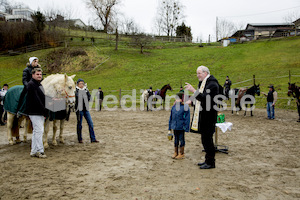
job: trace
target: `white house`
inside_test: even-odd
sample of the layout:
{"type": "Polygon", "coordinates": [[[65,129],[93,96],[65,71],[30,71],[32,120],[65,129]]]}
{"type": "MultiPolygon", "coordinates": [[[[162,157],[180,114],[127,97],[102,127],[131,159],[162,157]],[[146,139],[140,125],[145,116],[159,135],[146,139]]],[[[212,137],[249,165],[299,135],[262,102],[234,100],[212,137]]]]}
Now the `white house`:
{"type": "Polygon", "coordinates": [[[12,11],[12,15],[9,15],[9,14],[5,16],[5,20],[8,21],[18,22],[29,21],[33,21],[31,17],[31,16],[33,13],[33,11],[31,9],[27,8],[22,8],[18,9],[13,9],[12,11]]]}

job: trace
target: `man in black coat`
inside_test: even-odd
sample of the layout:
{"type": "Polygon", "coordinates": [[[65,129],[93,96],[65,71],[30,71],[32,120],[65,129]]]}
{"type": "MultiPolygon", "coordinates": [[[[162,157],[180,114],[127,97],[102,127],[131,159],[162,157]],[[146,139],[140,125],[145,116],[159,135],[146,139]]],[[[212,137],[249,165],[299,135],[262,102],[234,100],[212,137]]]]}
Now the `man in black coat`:
{"type": "Polygon", "coordinates": [[[103,100],[104,98],[104,94],[100,86],[98,90],[98,96],[97,94],[98,98],[99,107],[98,111],[101,111],[102,107],[103,100]]]}
{"type": "Polygon", "coordinates": [[[45,116],[47,116],[47,111],[45,107],[45,98],[44,89],[42,85],[41,86],[42,76],[42,70],[39,68],[34,68],[32,71],[32,79],[28,82],[27,87],[27,88],[26,111],[32,123],[33,130],[32,139],[31,150],[31,154],[30,152],[31,157],[46,158],[46,156],[44,152],[43,140],[44,124],[45,116]]]}
{"type": "Polygon", "coordinates": [[[225,88],[225,95],[227,98],[228,100],[229,96],[229,93],[231,86],[232,83],[228,76],[226,76],[226,79],[223,87],[225,88]]]}
{"type": "MultiPolygon", "coordinates": [[[[197,76],[199,80],[198,90],[196,90],[187,82],[185,88],[194,94],[190,99],[196,99],[194,114],[191,126],[191,132],[200,133],[203,146],[206,153],[205,158],[205,162],[197,164],[200,166],[200,169],[206,169],[215,168],[215,147],[213,141],[213,135],[215,131],[215,125],[217,121],[217,106],[214,101],[214,97],[219,94],[219,84],[217,80],[214,76],[210,75],[210,72],[208,68],[204,66],[200,66],[197,70],[197,76]]],[[[191,100],[189,100],[185,103],[191,104],[191,100]]]]}

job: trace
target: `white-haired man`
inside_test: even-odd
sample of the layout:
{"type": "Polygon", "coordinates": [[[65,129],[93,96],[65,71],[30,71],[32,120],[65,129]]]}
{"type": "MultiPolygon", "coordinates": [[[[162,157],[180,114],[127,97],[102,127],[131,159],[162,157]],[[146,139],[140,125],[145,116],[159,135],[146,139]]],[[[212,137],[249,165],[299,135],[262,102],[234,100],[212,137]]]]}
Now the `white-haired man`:
{"type": "MultiPolygon", "coordinates": [[[[187,83],[186,84],[185,88],[194,94],[191,99],[196,99],[196,102],[194,110],[194,114],[193,119],[191,125],[191,132],[200,133],[203,146],[206,153],[205,158],[205,162],[199,163],[200,169],[206,169],[215,168],[215,147],[213,141],[213,135],[215,131],[215,124],[217,121],[217,115],[216,104],[214,101],[214,97],[219,94],[219,84],[217,80],[214,76],[210,75],[210,72],[208,68],[204,66],[199,66],[196,71],[199,82],[197,91],[191,84],[187,83]]],[[[186,103],[190,104],[192,100],[188,100],[186,103]]]]}

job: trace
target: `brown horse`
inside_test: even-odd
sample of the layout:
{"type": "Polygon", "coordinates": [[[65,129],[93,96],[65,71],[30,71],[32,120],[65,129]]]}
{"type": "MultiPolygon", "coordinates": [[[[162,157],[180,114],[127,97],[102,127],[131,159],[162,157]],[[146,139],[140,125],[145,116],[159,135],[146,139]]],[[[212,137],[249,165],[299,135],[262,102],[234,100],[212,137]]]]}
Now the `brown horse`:
{"type": "Polygon", "coordinates": [[[172,92],[172,86],[171,88],[170,84],[166,84],[168,85],[164,85],[160,90],[156,90],[155,93],[154,98],[153,97],[154,101],[157,101],[157,97],[156,99],[155,96],[157,96],[157,95],[161,97],[162,99],[163,110],[164,108],[165,110],[165,102],[166,94],[167,90],[171,90],[172,92]]]}
{"type": "MultiPolygon", "coordinates": [[[[242,109],[241,102],[241,100],[243,97],[245,95],[248,95],[248,97],[246,96],[245,101],[246,102],[252,101],[251,100],[251,95],[254,99],[256,93],[259,97],[260,95],[260,89],[259,84],[257,85],[255,85],[248,89],[247,88],[235,89],[232,90],[237,97],[236,101],[235,102],[236,111],[238,114],[238,111],[242,109]]],[[[249,104],[250,106],[250,115],[253,116],[252,108],[253,104],[249,104]]],[[[248,104],[245,104],[246,109],[245,110],[244,116],[246,116],[246,112],[247,110],[248,104]]],[[[234,110],[232,106],[232,115],[234,110]]]]}
{"type": "Polygon", "coordinates": [[[289,83],[287,84],[289,84],[288,89],[288,96],[293,96],[296,100],[297,107],[298,111],[299,118],[297,122],[300,122],[300,87],[298,86],[294,83],[293,84],[289,83]]]}

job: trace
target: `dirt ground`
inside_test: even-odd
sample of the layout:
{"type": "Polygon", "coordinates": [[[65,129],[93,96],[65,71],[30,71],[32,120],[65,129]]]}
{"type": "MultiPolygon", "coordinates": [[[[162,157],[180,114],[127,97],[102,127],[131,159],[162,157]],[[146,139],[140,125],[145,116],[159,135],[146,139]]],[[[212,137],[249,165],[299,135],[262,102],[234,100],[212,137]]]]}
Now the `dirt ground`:
{"type": "Polygon", "coordinates": [[[126,199],[139,200],[162,199],[197,199],[220,200],[253,199],[257,200],[300,199],[300,123],[297,123],[297,112],[276,109],[276,120],[267,120],[265,109],[255,109],[253,117],[232,115],[225,110],[226,121],[234,123],[232,130],[225,133],[219,132],[219,144],[229,146],[229,154],[216,153],[216,169],[200,170],[196,163],[204,160],[200,135],[193,133],[186,133],[186,157],[183,161],[170,159],[173,153],[173,142],[167,139],[169,111],[148,112],[144,111],[112,111],[91,112],[95,128],[96,136],[100,143],[90,143],[87,125],[85,122],[83,132],[84,144],[77,143],[75,114],[72,113],[70,121],[66,123],[64,136],[66,143],[55,146],[51,145],[52,132],[49,133],[50,148],[46,150],[47,159],[30,158],[31,134],[28,142],[9,146],[7,140],[5,126],[0,127],[0,199],[126,199]]]}

